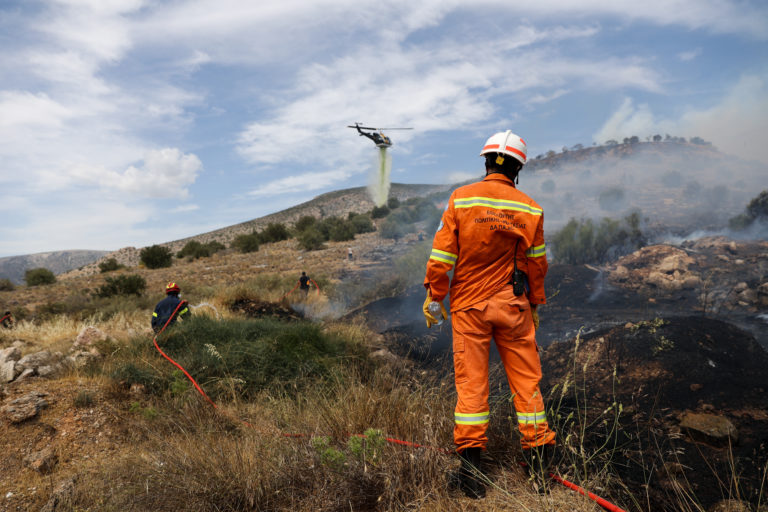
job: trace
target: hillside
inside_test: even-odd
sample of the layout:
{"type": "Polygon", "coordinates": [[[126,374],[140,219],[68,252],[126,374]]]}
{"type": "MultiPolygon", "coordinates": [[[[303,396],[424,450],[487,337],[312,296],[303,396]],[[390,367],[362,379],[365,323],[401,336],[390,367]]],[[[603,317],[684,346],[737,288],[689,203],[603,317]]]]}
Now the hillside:
{"type": "Polygon", "coordinates": [[[97,261],[107,253],[107,251],[77,250],[68,250],[33,254],[0,258],[0,278],[10,279],[13,283],[20,284],[24,282],[25,270],[33,268],[46,268],[56,274],[60,274],[97,261]]]}

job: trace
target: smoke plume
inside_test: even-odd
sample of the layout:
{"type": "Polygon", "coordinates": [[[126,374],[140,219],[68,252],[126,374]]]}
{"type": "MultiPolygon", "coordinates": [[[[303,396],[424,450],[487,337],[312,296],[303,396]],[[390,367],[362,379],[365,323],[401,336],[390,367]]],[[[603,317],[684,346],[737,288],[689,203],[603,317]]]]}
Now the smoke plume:
{"type": "Polygon", "coordinates": [[[383,206],[387,201],[389,195],[390,185],[391,161],[391,157],[385,146],[378,149],[376,164],[371,172],[368,190],[372,200],[377,206],[383,206]]]}

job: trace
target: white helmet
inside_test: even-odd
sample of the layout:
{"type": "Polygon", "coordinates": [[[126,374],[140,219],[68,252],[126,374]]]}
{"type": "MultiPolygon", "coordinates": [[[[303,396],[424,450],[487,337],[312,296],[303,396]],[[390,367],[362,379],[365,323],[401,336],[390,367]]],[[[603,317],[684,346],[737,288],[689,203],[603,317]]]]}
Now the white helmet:
{"type": "MultiPolygon", "coordinates": [[[[495,133],[486,142],[480,154],[482,156],[491,153],[498,153],[511,156],[524,165],[527,160],[527,147],[522,138],[508,130],[507,131],[495,133]]],[[[500,156],[496,163],[500,165],[504,162],[504,157],[500,156]]]]}

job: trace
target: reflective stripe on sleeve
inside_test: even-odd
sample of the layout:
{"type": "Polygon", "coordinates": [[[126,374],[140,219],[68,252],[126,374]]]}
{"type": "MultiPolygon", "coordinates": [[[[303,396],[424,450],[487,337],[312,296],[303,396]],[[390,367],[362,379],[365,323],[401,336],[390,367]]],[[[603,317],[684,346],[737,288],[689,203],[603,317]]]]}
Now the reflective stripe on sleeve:
{"type": "Polygon", "coordinates": [[[457,259],[457,255],[449,252],[439,250],[433,248],[429,258],[435,260],[450,264],[451,265],[455,264],[457,259]]]}
{"type": "Polygon", "coordinates": [[[463,425],[475,425],[484,424],[489,422],[489,411],[478,413],[461,413],[455,412],[455,423],[463,425]]]}
{"type": "Polygon", "coordinates": [[[154,317],[158,317],[158,314],[155,312],[153,312],[152,316],[154,317]]]}
{"type": "Polygon", "coordinates": [[[538,424],[547,422],[545,411],[530,413],[517,413],[518,419],[519,424],[538,424]]]}
{"type": "Polygon", "coordinates": [[[454,199],[454,208],[470,208],[476,206],[486,207],[495,209],[519,211],[531,214],[536,216],[540,216],[544,213],[542,209],[520,202],[508,200],[485,197],[469,197],[467,198],[460,198],[454,199]]]}
{"type": "Polygon", "coordinates": [[[546,248],[545,244],[543,244],[538,246],[530,247],[525,253],[527,257],[532,258],[544,256],[546,255],[546,248]]]}
{"type": "Polygon", "coordinates": [[[179,312],[179,316],[183,315],[189,311],[188,308],[184,308],[183,310],[179,312]]]}

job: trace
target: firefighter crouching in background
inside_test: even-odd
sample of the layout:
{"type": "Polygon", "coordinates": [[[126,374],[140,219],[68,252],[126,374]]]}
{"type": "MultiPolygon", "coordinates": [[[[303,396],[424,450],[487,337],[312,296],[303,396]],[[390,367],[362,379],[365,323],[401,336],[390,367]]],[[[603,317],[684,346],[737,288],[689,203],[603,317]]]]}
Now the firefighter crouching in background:
{"type": "Polygon", "coordinates": [[[11,311],[5,311],[5,312],[0,319],[0,325],[4,328],[9,329],[13,328],[14,324],[14,321],[12,316],[11,311]]]}
{"type": "Polygon", "coordinates": [[[179,299],[180,290],[179,286],[174,282],[169,282],[165,287],[166,297],[157,304],[153,313],[151,322],[152,328],[156,333],[160,331],[166,323],[171,318],[169,325],[174,324],[177,318],[186,318],[191,314],[187,302],[179,299]]]}
{"type": "Polygon", "coordinates": [[[457,484],[468,497],[479,498],[486,496],[479,469],[482,451],[486,448],[489,417],[489,354],[491,337],[495,340],[512,394],[522,440],[522,447],[536,489],[545,493],[545,471],[554,454],[555,434],[548,426],[539,384],[542,375],[535,334],[538,323],[537,305],[545,303],[544,278],[548,268],[543,233],[543,211],[539,205],[515,186],[515,181],[528,156],[525,142],[510,131],[495,134],[488,139],[480,154],[485,157],[486,175],[482,181],[458,188],[451,195],[435,236],[424,283],[427,290],[424,312],[428,327],[448,317],[441,301],[450,293],[450,308],[452,319],[455,382],[458,398],[455,413],[454,441],[461,461],[457,484]],[[448,273],[455,265],[454,275],[450,285],[448,273]]]}

